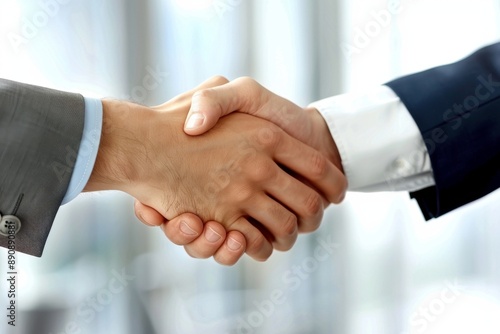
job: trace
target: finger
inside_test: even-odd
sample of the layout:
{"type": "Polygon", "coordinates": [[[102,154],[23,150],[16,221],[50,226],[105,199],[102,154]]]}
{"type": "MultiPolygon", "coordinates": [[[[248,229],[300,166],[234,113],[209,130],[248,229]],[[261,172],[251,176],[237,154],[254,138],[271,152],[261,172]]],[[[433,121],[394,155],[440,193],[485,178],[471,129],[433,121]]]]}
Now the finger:
{"type": "Polygon", "coordinates": [[[269,258],[273,251],[273,247],[271,243],[258,228],[254,226],[246,217],[241,217],[232,224],[227,229],[239,231],[245,236],[246,244],[246,252],[249,256],[258,261],[264,261],[269,258]]]}
{"type": "Polygon", "coordinates": [[[175,244],[180,245],[187,245],[193,242],[198,238],[200,238],[204,227],[202,222],[200,218],[193,214],[189,213],[185,213],[169,221],[164,223],[161,227],[168,239],[175,244]]]}
{"type": "Polygon", "coordinates": [[[136,199],[135,198],[134,205],[134,209],[136,217],[144,224],[150,226],[159,226],[166,222],[166,219],[159,213],[154,209],[148,206],[143,204],[136,199]]]}
{"type": "Polygon", "coordinates": [[[224,227],[220,224],[216,222],[211,221],[204,224],[203,234],[185,247],[186,252],[191,256],[195,258],[208,258],[214,255],[219,248],[224,242],[226,238],[226,231],[224,227]]]}
{"type": "MultiPolygon", "coordinates": [[[[298,220],[298,232],[311,232],[315,230],[319,227],[323,216],[324,204],[324,198],[317,192],[308,186],[277,167],[278,171],[272,181],[266,183],[266,192],[296,215],[298,220]]],[[[286,231],[279,231],[284,234],[286,231]]]]}
{"type": "Polygon", "coordinates": [[[246,241],[244,235],[237,231],[231,231],[227,233],[225,242],[216,252],[214,256],[215,261],[223,265],[231,266],[235,264],[241,257],[244,253],[246,248],[246,241]]]}
{"type": "Polygon", "coordinates": [[[209,130],[216,124],[220,117],[224,116],[233,112],[238,111],[250,114],[255,114],[266,101],[271,93],[253,79],[244,77],[246,78],[239,78],[233,81],[215,88],[197,91],[193,96],[190,110],[186,119],[184,130],[188,135],[199,135],[209,130]]]}
{"type": "Polygon", "coordinates": [[[340,203],[344,197],[347,187],[347,181],[343,173],[321,153],[290,136],[276,131],[268,130],[266,136],[260,136],[260,140],[269,141],[274,149],[274,159],[278,162],[304,177],[332,203],[340,203]]]}
{"type": "Polygon", "coordinates": [[[166,102],[160,105],[150,108],[155,109],[162,109],[165,105],[171,107],[172,104],[182,104],[187,103],[190,105],[193,94],[200,90],[207,89],[223,85],[229,82],[225,77],[221,76],[214,76],[206,80],[196,87],[179,95],[178,95],[166,102]]]}
{"type": "Polygon", "coordinates": [[[275,249],[282,251],[285,251],[290,249],[296,241],[298,233],[298,224],[296,215],[289,211],[282,205],[272,198],[264,195],[253,200],[251,208],[246,208],[246,212],[254,219],[264,226],[274,239],[272,243],[275,249]]]}

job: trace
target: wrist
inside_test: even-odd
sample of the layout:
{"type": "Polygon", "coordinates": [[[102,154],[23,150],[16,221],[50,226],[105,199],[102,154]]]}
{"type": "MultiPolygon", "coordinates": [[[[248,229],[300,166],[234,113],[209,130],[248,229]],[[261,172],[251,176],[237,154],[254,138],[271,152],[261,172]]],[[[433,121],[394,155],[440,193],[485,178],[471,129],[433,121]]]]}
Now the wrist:
{"type": "Polygon", "coordinates": [[[321,114],[316,108],[312,107],[307,107],[303,109],[308,113],[309,113],[312,120],[313,126],[313,132],[312,130],[313,137],[314,147],[324,154],[343,174],[344,171],[340,154],[338,148],[330,131],[327,123],[321,114]]]}
{"type": "Polygon", "coordinates": [[[145,158],[145,151],[143,148],[143,139],[147,133],[145,130],[147,127],[146,123],[150,118],[148,108],[133,104],[128,102],[116,100],[102,100],[103,108],[103,123],[100,143],[96,160],[90,177],[84,191],[117,190],[129,192],[128,190],[136,185],[140,181],[142,172],[140,160],[145,158]]]}

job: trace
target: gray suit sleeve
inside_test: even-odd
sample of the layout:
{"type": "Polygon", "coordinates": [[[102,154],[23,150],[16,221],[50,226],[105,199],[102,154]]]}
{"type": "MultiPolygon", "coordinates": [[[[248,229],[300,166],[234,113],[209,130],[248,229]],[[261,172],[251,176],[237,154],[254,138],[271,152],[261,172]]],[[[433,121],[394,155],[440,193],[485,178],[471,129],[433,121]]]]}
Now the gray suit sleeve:
{"type": "MultiPolygon", "coordinates": [[[[82,95],[62,92],[0,79],[0,214],[5,215],[15,215],[21,220],[21,228],[15,236],[16,250],[25,253],[41,257],[52,224],[69,184],[83,132],[85,104],[82,95]]],[[[7,247],[7,238],[0,235],[0,246],[7,247]]]]}

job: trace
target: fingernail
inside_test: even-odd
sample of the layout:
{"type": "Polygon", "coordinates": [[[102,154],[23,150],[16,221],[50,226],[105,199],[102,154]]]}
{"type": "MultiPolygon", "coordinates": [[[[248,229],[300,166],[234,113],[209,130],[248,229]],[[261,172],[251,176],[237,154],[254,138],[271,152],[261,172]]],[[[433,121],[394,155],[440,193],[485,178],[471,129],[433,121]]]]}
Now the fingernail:
{"type": "Polygon", "coordinates": [[[227,241],[227,245],[230,250],[235,251],[239,250],[242,246],[242,244],[235,239],[230,237],[227,241]]]}
{"type": "Polygon", "coordinates": [[[189,235],[197,235],[198,233],[189,226],[185,221],[181,221],[180,225],[180,229],[184,234],[189,235]]]}
{"type": "Polygon", "coordinates": [[[201,113],[199,113],[195,112],[190,115],[186,123],[185,128],[188,129],[194,129],[199,127],[204,124],[205,116],[201,113]]]}
{"type": "Polygon", "coordinates": [[[214,243],[218,241],[221,237],[221,235],[216,232],[216,231],[209,227],[208,227],[205,233],[205,237],[209,242],[214,243]]]}

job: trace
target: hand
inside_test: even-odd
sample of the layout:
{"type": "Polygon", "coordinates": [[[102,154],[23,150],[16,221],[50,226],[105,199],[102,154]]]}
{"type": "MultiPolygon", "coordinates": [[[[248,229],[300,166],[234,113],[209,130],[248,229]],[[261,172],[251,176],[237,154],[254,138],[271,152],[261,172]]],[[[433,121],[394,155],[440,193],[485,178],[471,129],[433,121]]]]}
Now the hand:
{"type": "MultiPolygon", "coordinates": [[[[191,107],[184,128],[185,132],[190,135],[200,135],[211,129],[222,117],[236,111],[253,115],[272,122],[293,137],[321,152],[343,172],[340,155],[332,136],[324,119],[315,108],[302,108],[268,90],[251,78],[243,77],[217,87],[207,88],[196,92],[193,96],[191,107]]],[[[337,199],[330,199],[333,204],[337,199]]]]}
{"type": "MultiPolygon", "coordinates": [[[[317,110],[310,108],[303,109],[287,100],[276,95],[266,89],[250,78],[241,78],[215,88],[199,90],[193,97],[193,101],[185,127],[185,132],[192,135],[202,134],[212,128],[221,117],[235,111],[251,114],[271,121],[296,138],[313,147],[327,156],[339,169],[343,171],[339,152],[324,120],[317,110]]],[[[194,236],[182,239],[181,243],[190,254],[203,253],[205,257],[210,254],[210,249],[202,239],[194,236]]],[[[149,223],[158,224],[162,221],[161,216],[149,208],[138,205],[136,209],[148,214],[149,223]]],[[[172,240],[178,240],[181,233],[177,226],[172,226],[166,232],[167,237],[172,240]]],[[[193,228],[198,230],[202,229],[202,223],[194,220],[191,224],[193,228]]],[[[232,259],[232,263],[236,262],[237,258],[228,256],[232,259]]]]}
{"type": "MultiPolygon", "coordinates": [[[[169,238],[174,243],[178,245],[189,245],[184,248],[188,254],[195,258],[207,258],[213,256],[218,263],[226,265],[234,265],[246,250],[246,240],[242,233],[234,230],[228,232],[219,222],[209,221],[205,223],[196,215],[189,213],[185,213],[178,216],[169,221],[154,209],[141,203],[136,198],[134,207],[136,216],[140,221],[149,226],[159,226],[169,238]]],[[[230,82],[225,78],[218,75],[207,80],[193,89],[180,95],[157,107],[151,107],[154,109],[161,110],[170,108],[177,109],[189,110],[193,94],[197,91],[222,85],[230,82]]]]}
{"type": "Polygon", "coordinates": [[[317,228],[322,215],[322,204],[320,195],[282,170],[278,164],[306,177],[315,187],[332,198],[342,198],[345,186],[332,191],[326,185],[332,184],[345,184],[342,174],[318,152],[290,137],[274,125],[250,116],[236,115],[223,119],[213,130],[201,137],[188,137],[181,130],[187,110],[164,107],[157,110],[119,101],[103,101],[104,116],[110,126],[109,131],[103,131],[98,155],[92,175],[86,187],[86,191],[114,189],[125,191],[167,218],[171,218],[185,212],[197,213],[204,221],[216,220],[222,222],[227,230],[239,230],[244,234],[247,244],[247,254],[262,261],[271,254],[273,247],[280,250],[288,250],[293,244],[297,235],[297,220],[303,228],[311,230],[317,228]],[[260,224],[261,230],[255,228],[260,224]]]}

